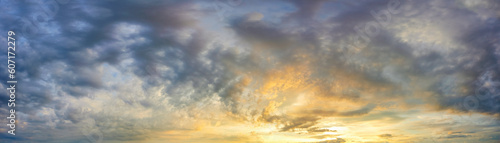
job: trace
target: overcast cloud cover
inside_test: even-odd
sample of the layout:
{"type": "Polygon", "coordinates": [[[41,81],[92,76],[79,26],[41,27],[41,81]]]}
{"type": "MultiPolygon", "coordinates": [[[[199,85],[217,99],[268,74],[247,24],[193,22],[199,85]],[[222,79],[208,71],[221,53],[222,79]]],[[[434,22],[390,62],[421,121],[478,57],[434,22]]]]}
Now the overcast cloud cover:
{"type": "MultiPolygon", "coordinates": [[[[17,123],[15,136],[8,134],[8,117],[7,62],[1,63],[0,122],[0,142],[72,142],[77,143],[152,142],[352,142],[500,142],[500,25],[500,0],[365,0],[353,1],[343,0],[329,1],[283,0],[267,1],[233,0],[183,1],[163,0],[138,1],[126,0],[51,0],[47,1],[27,0],[0,0],[0,39],[7,39],[7,30],[16,31],[16,73],[18,80],[16,102],[17,123]]],[[[7,50],[0,50],[0,59],[7,60],[7,50]]],[[[0,45],[7,45],[6,40],[1,40],[0,45]]]]}

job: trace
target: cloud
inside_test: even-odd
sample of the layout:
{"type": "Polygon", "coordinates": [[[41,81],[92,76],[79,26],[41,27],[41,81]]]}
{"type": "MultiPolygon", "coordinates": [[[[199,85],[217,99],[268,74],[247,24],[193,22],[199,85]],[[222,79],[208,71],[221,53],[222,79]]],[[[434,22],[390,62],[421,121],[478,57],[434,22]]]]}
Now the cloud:
{"type": "MultiPolygon", "coordinates": [[[[438,132],[442,139],[498,139],[498,132],[489,130],[498,127],[499,103],[498,76],[500,51],[498,9],[499,3],[495,1],[398,1],[402,11],[390,13],[388,20],[382,23],[377,15],[389,11],[392,1],[361,1],[354,3],[343,1],[320,1],[308,2],[295,0],[266,3],[244,1],[240,7],[224,4],[232,8],[228,13],[229,21],[214,20],[213,3],[198,1],[127,1],[72,1],[63,4],[57,1],[58,11],[52,17],[42,17],[50,3],[43,4],[31,1],[3,1],[0,32],[17,31],[16,72],[19,79],[18,109],[20,136],[12,137],[1,133],[1,141],[64,142],[94,141],[171,142],[258,142],[292,140],[335,142],[354,142],[377,141],[381,138],[404,142],[397,132],[414,141],[438,132]],[[465,124],[465,119],[481,122],[483,126],[465,124]],[[26,25],[37,18],[47,18],[41,21],[26,25]],[[26,32],[27,27],[38,32],[26,32]],[[467,119],[467,114],[475,116],[467,119]],[[450,115],[441,120],[442,115],[450,115]]],[[[8,85],[2,82],[0,96],[5,103],[9,97],[4,88],[8,85]]],[[[0,113],[7,115],[6,104],[0,104],[0,113]]],[[[0,66],[0,74],[7,75],[6,66],[0,66]]],[[[5,59],[7,54],[3,51],[0,56],[5,59]]]]}
{"type": "Polygon", "coordinates": [[[320,142],[323,143],[344,143],[347,141],[341,138],[337,138],[337,139],[322,141],[320,142]]]}
{"type": "Polygon", "coordinates": [[[379,137],[384,138],[392,138],[393,137],[392,134],[382,134],[380,135],[379,136],[379,137]]]}
{"type": "Polygon", "coordinates": [[[312,20],[314,20],[314,17],[319,9],[320,9],[322,5],[325,1],[321,0],[320,1],[308,2],[297,0],[290,0],[291,3],[294,4],[295,7],[297,7],[297,10],[292,13],[291,13],[284,18],[287,19],[296,19],[300,22],[306,22],[312,20]]]}
{"type": "Polygon", "coordinates": [[[312,128],[307,131],[309,132],[338,132],[336,130],[324,129],[314,128],[312,128]]]}
{"type": "Polygon", "coordinates": [[[328,111],[317,109],[319,110],[305,111],[304,114],[309,115],[314,115],[326,117],[333,116],[358,116],[367,114],[376,107],[374,106],[376,105],[371,104],[370,105],[366,105],[366,106],[360,109],[355,110],[351,111],[339,112],[334,110],[330,110],[328,111]]]}
{"type": "Polygon", "coordinates": [[[444,138],[465,138],[469,136],[467,135],[449,135],[444,138]]]}

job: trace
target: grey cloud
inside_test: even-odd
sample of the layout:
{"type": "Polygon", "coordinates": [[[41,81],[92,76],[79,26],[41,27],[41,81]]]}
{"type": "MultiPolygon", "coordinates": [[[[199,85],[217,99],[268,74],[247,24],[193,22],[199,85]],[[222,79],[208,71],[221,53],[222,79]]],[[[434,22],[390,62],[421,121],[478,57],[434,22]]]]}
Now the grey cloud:
{"type": "MultiPolygon", "coordinates": [[[[99,69],[105,64],[123,70],[122,74],[131,72],[140,77],[152,77],[150,84],[136,85],[147,90],[163,82],[169,82],[175,86],[167,86],[162,92],[174,98],[170,103],[179,107],[204,99],[213,93],[211,85],[217,83],[216,79],[221,76],[224,72],[207,72],[218,67],[202,67],[202,62],[194,58],[208,46],[209,36],[200,29],[196,28],[197,21],[195,17],[203,15],[194,3],[165,1],[160,4],[151,2],[130,2],[124,3],[115,1],[73,2],[60,6],[59,11],[54,18],[40,24],[42,30],[52,27],[56,27],[51,34],[40,33],[35,36],[26,33],[17,35],[19,45],[17,64],[17,74],[23,77],[18,85],[23,92],[18,95],[20,105],[19,111],[28,114],[36,114],[41,108],[54,109],[58,114],[57,125],[66,126],[60,131],[77,131],[78,127],[68,125],[65,120],[77,125],[88,118],[95,118],[98,122],[106,125],[97,125],[96,129],[106,132],[110,131],[106,127],[110,121],[101,119],[96,111],[81,112],[80,105],[68,105],[71,107],[64,108],[65,96],[72,96],[78,99],[85,99],[99,91],[116,89],[116,87],[108,87],[108,81],[102,80],[106,73],[99,69]],[[161,33],[171,30],[182,30],[184,29],[194,29],[193,38],[186,44],[176,40],[177,37],[164,37],[161,33]],[[175,87],[180,87],[185,83],[191,83],[197,88],[192,100],[182,101],[183,92],[175,93],[175,87]],[[128,67],[122,67],[123,62],[129,58],[138,66],[128,67]],[[173,70],[175,76],[162,74],[168,68],[173,70]],[[126,30],[131,30],[135,26],[143,28],[128,34],[126,30]],[[141,42],[141,38],[152,41],[141,42]],[[157,55],[162,51],[165,55],[157,55]],[[186,56],[194,56],[193,60],[186,56]],[[125,29],[118,29],[123,25],[125,29]],[[202,91],[201,87],[208,89],[202,91]]],[[[30,18],[32,14],[39,12],[39,4],[24,1],[9,5],[20,10],[15,16],[30,18]],[[35,7],[23,11],[27,7],[35,7]]],[[[32,133],[48,129],[43,123],[49,121],[33,118],[26,118],[32,133]]],[[[152,103],[132,100],[120,94],[116,99],[135,106],[138,101],[142,107],[153,108],[152,103]]],[[[119,137],[126,133],[132,138],[143,138],[139,134],[145,134],[145,132],[122,132],[124,133],[108,134],[107,139],[119,137]]],[[[22,31],[21,27],[15,27],[12,18],[1,15],[8,20],[1,23],[1,27],[11,26],[14,31],[22,31]]],[[[51,140],[58,138],[56,133],[47,132],[44,139],[51,140]]],[[[122,120],[117,130],[123,130],[126,123],[134,123],[122,120]]],[[[82,134],[75,134],[74,140],[86,140],[82,134]]],[[[35,135],[23,132],[25,138],[39,138],[35,135]]],[[[2,93],[1,98],[7,98],[6,94],[2,93]]],[[[156,102],[154,105],[163,105],[156,102]]],[[[6,66],[1,66],[4,71],[6,66]]]]}
{"type": "Polygon", "coordinates": [[[391,138],[394,136],[391,134],[382,134],[380,135],[379,136],[379,137],[384,138],[391,138]]]}
{"type": "MultiPolygon", "coordinates": [[[[322,110],[310,110],[300,117],[276,115],[262,115],[263,110],[259,107],[249,109],[238,102],[243,96],[244,90],[247,85],[237,80],[238,74],[234,71],[260,71],[264,73],[269,69],[308,61],[313,73],[310,80],[318,80],[325,96],[338,96],[343,99],[365,102],[364,97],[380,100],[403,98],[396,95],[419,98],[410,93],[417,89],[405,84],[423,77],[432,77],[437,81],[423,88],[434,93],[431,104],[438,106],[440,110],[451,109],[498,115],[499,90],[478,90],[491,81],[500,81],[498,70],[499,55],[498,36],[499,30],[498,18],[492,17],[485,21],[479,18],[490,13],[471,10],[446,1],[428,2],[412,1],[404,4],[406,9],[400,14],[392,15],[391,25],[404,24],[413,18],[426,18],[437,22],[449,32],[458,29],[451,39],[468,48],[447,53],[432,50],[432,43],[413,44],[400,40],[395,29],[380,27],[378,34],[369,38],[368,46],[360,49],[349,47],[358,41],[352,39],[364,40],[353,27],[375,21],[370,11],[385,10],[389,1],[362,1],[357,4],[352,4],[331,14],[320,13],[326,3],[336,3],[321,1],[308,2],[300,1],[286,1],[296,7],[296,11],[287,12],[277,24],[261,19],[266,13],[245,15],[231,21],[229,28],[244,42],[263,47],[244,47],[251,51],[255,49],[261,50],[268,55],[248,55],[232,52],[215,43],[213,33],[199,21],[206,16],[202,6],[194,1],[154,1],[146,2],[126,1],[73,1],[61,6],[55,17],[38,25],[40,35],[19,35],[19,46],[18,73],[22,81],[18,84],[23,93],[19,94],[19,110],[26,114],[34,114],[43,109],[54,110],[56,116],[39,117],[26,115],[30,131],[26,130],[23,137],[9,138],[2,135],[2,140],[20,140],[46,135],[40,142],[57,138],[58,133],[37,134],[48,129],[52,130],[48,124],[58,118],[57,128],[73,133],[78,126],[88,125],[107,134],[106,139],[113,140],[118,138],[133,139],[149,138],[147,129],[158,130],[173,128],[169,121],[161,122],[162,127],[133,123],[148,120],[133,119],[132,115],[122,114],[118,111],[96,111],[82,112],[81,108],[91,105],[65,105],[74,100],[84,100],[99,101],[101,97],[87,97],[94,92],[101,92],[117,101],[107,104],[126,109],[151,109],[156,118],[172,118],[180,116],[190,119],[197,117],[209,118],[197,112],[172,116],[157,113],[166,109],[181,111],[197,109],[189,105],[211,106],[205,101],[216,97],[222,104],[223,109],[250,120],[251,116],[260,116],[264,122],[281,124],[281,131],[305,130],[309,132],[324,132],[328,130],[316,128],[317,123],[321,118],[339,116],[346,117],[365,116],[367,120],[379,119],[384,116],[395,122],[406,119],[393,112],[373,113],[375,106],[370,104],[354,111],[322,110]],[[364,87],[338,95],[331,92],[331,70],[359,76],[362,82],[394,88],[395,92],[382,92],[363,96],[364,87]],[[136,77],[141,80],[122,80],[138,84],[112,84],[106,78],[115,74],[125,74],[117,78],[136,77]],[[466,110],[463,104],[467,95],[474,95],[479,104],[474,110],[466,110]],[[115,73],[107,73],[98,69],[105,66],[119,70],[115,73]],[[287,21],[310,21],[296,25],[287,23],[287,21]],[[260,60],[268,57],[276,58],[275,63],[260,60]],[[458,87],[466,87],[467,93],[458,93],[458,87]],[[132,133],[139,125],[144,125],[145,129],[132,133]],[[325,21],[315,19],[318,15],[327,16],[325,21]],[[478,26],[461,26],[460,23],[474,23],[478,26]],[[299,58],[304,54],[311,55],[311,59],[299,58]],[[94,119],[96,124],[86,123],[87,119],[94,119]],[[451,78],[461,78],[451,83],[446,81],[451,78]],[[244,114],[247,109],[252,115],[244,114]],[[414,51],[424,54],[414,55],[414,51]]],[[[23,22],[19,18],[31,19],[34,14],[42,12],[39,5],[30,1],[6,1],[10,7],[1,6],[1,10],[13,12],[0,15],[0,29],[23,31],[22,27],[12,26],[23,22]]],[[[498,2],[489,0],[491,13],[498,12],[498,2]]],[[[76,134],[75,140],[86,140],[81,134],[76,134]]],[[[5,65],[0,70],[2,75],[7,75],[5,65]]],[[[8,99],[7,95],[1,92],[0,99],[8,99]]],[[[3,50],[0,57],[6,58],[3,50]]],[[[346,142],[339,138],[335,142],[346,142]]],[[[449,137],[463,137],[457,134],[449,137]]],[[[255,79],[255,85],[261,84],[255,79]]],[[[236,139],[240,137],[226,137],[236,139]]]]}
{"type": "Polygon", "coordinates": [[[277,29],[277,25],[272,25],[268,23],[261,21],[255,21],[249,19],[251,15],[247,15],[247,16],[233,21],[232,28],[239,35],[243,38],[256,46],[262,45],[266,47],[262,48],[285,50],[284,49],[290,48],[290,43],[293,39],[293,36],[282,30],[278,28],[277,29]]]}
{"type": "Polygon", "coordinates": [[[450,139],[455,138],[465,138],[470,136],[468,135],[449,135],[443,138],[447,138],[450,139]]]}
{"type": "Polygon", "coordinates": [[[326,129],[322,129],[315,127],[317,128],[312,128],[308,129],[309,134],[310,133],[319,132],[338,132],[335,130],[326,129]]]}
{"type": "Polygon", "coordinates": [[[346,140],[341,138],[336,138],[338,139],[329,140],[319,142],[321,143],[345,143],[346,141],[346,140]]]}
{"type": "Polygon", "coordinates": [[[307,129],[315,125],[319,119],[319,118],[310,116],[312,117],[301,117],[293,119],[289,121],[284,122],[284,127],[281,128],[281,131],[292,131],[296,129],[307,129]]]}
{"type": "Polygon", "coordinates": [[[287,20],[286,19],[292,19],[299,20],[296,22],[308,22],[315,19],[313,18],[316,16],[316,12],[320,9],[322,5],[325,1],[324,0],[312,1],[313,2],[308,1],[292,0],[290,0],[291,4],[292,2],[298,10],[292,13],[288,14],[285,18],[285,20],[285,21],[289,21],[287,20]]]}
{"type": "Polygon", "coordinates": [[[377,106],[373,104],[369,104],[359,109],[350,111],[341,112],[334,110],[320,110],[320,109],[308,111],[304,111],[303,114],[310,115],[316,115],[325,117],[338,116],[342,117],[343,116],[358,116],[367,114],[377,106]]]}

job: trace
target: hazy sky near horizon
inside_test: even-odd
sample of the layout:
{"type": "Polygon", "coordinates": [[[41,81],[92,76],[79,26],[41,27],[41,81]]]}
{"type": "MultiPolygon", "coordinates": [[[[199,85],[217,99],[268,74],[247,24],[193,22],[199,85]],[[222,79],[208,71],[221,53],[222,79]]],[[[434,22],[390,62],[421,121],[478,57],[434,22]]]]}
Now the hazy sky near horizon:
{"type": "MultiPolygon", "coordinates": [[[[0,0],[0,39],[7,39],[7,30],[16,31],[16,74],[18,79],[16,101],[17,125],[15,136],[8,134],[8,107],[7,62],[1,63],[0,106],[0,142],[45,142],[104,143],[127,142],[133,143],[240,142],[448,142],[485,142],[494,143],[500,141],[500,13],[500,1],[492,0],[333,0],[273,0],[233,0],[183,1],[163,0],[138,1],[126,0],[51,0],[43,2],[35,0],[0,0]]],[[[1,50],[0,59],[7,60],[7,50],[1,50]]],[[[6,40],[1,40],[0,45],[7,45],[6,40]]]]}

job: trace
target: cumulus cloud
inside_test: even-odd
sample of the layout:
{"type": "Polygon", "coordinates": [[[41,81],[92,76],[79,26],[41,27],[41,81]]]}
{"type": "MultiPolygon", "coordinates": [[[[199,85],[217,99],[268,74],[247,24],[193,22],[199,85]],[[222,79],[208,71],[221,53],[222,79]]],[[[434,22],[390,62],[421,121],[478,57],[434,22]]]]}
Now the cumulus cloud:
{"type": "MultiPolygon", "coordinates": [[[[274,1],[269,3],[244,1],[237,5],[222,1],[207,2],[201,1],[70,1],[39,2],[38,1],[2,1],[1,10],[7,13],[1,15],[0,31],[13,30],[17,32],[16,71],[19,78],[17,100],[18,136],[8,136],[3,128],[0,141],[47,142],[57,140],[63,142],[119,142],[123,141],[140,142],[242,142],[284,142],[294,140],[304,142],[373,142],[382,140],[427,142],[421,137],[458,142],[462,139],[493,142],[498,139],[499,131],[493,129],[499,127],[500,73],[499,3],[493,0],[471,1],[402,1],[394,0],[349,2],[345,0],[308,2],[297,0],[274,1]],[[228,21],[216,20],[222,10],[228,21]]],[[[8,114],[6,101],[9,99],[4,81],[0,95],[2,101],[0,113],[8,114]]],[[[1,75],[7,75],[6,65],[0,68],[1,75]]],[[[7,59],[4,50],[0,57],[7,59]]]]}

